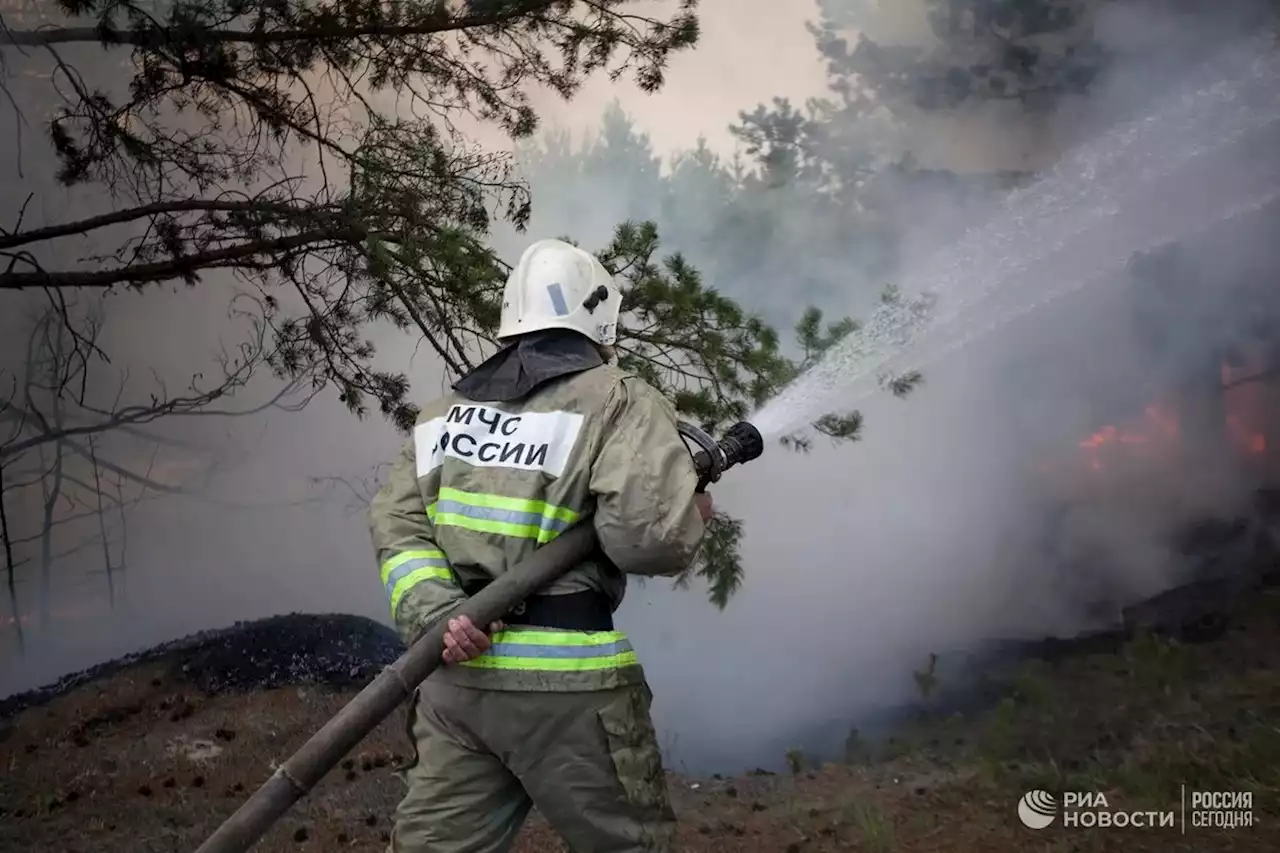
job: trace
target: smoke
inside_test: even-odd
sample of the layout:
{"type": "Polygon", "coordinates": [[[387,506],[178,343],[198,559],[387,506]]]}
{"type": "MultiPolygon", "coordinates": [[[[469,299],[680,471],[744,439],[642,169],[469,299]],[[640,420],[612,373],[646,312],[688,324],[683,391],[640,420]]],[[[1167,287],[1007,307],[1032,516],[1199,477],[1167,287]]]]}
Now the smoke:
{"type": "MultiPolygon", "coordinates": [[[[1201,234],[1158,276],[1125,269],[926,368],[926,384],[905,401],[879,395],[865,402],[866,433],[858,444],[798,455],[775,446],[714,493],[720,508],[745,521],[746,584],[723,613],[707,604],[701,590],[673,591],[662,581],[633,584],[618,620],[637,645],[655,693],[655,713],[671,765],[706,772],[778,765],[789,747],[831,749],[855,726],[917,698],[912,674],[931,654],[972,648],[991,638],[1071,633],[1109,620],[1119,606],[1174,583],[1187,567],[1170,546],[1169,529],[1182,517],[1236,512],[1253,482],[1211,434],[1222,422],[1203,374],[1216,375],[1220,353],[1280,307],[1264,292],[1252,303],[1239,295],[1280,268],[1274,209],[1201,234]],[[1080,443],[1108,424],[1144,434],[1150,446],[1137,451],[1111,447],[1100,471],[1080,443]],[[1179,412],[1179,441],[1166,449],[1143,419],[1148,404],[1179,412]],[[1133,318],[1158,318],[1158,343],[1133,318]],[[1158,287],[1177,273],[1173,296],[1158,287]]],[[[920,179],[886,170],[898,156],[957,171],[1038,169],[1143,106],[1209,48],[1239,34],[1227,16],[1162,13],[1167,4],[1113,3],[1095,25],[1101,39],[1121,52],[1120,63],[1094,93],[1036,117],[1011,109],[966,109],[950,117],[901,114],[867,128],[898,147],[874,162],[883,217],[903,240],[895,253],[794,185],[770,196],[756,240],[716,227],[722,198],[705,163],[734,156],[727,124],[759,100],[825,94],[823,64],[802,24],[817,13],[808,4],[704,3],[704,46],[673,63],[664,94],[644,98],[598,83],[567,104],[539,102],[549,131],[592,126],[615,95],[650,146],[647,154],[594,158],[592,169],[553,170],[546,160],[528,161],[536,211],[528,235],[494,235],[508,259],[529,239],[565,233],[594,248],[621,218],[658,219],[668,249],[682,249],[715,286],[785,327],[810,300],[835,313],[865,314],[883,286],[992,210],[1001,182],[985,175],[920,179]],[[671,158],[702,137],[710,146],[698,157],[671,158]]],[[[376,417],[360,423],[323,395],[303,411],[158,424],[175,481],[212,465],[211,500],[176,494],[142,504],[130,518],[116,607],[104,607],[100,558],[87,549],[58,562],[53,578],[57,601],[48,626],[31,625],[26,654],[0,657],[0,694],[35,687],[69,671],[196,630],[288,611],[347,612],[386,620],[360,503],[373,467],[392,458],[400,439],[376,417]]],[[[113,389],[126,371],[132,388],[151,388],[153,367],[171,390],[211,367],[219,340],[232,340],[224,293],[210,289],[120,298],[106,306],[113,389]]],[[[887,41],[928,43],[924,2],[850,3],[826,2],[849,12],[848,28],[887,41]]],[[[440,391],[445,371],[410,340],[388,333],[377,338],[381,363],[405,366],[421,399],[440,391]]],[[[44,297],[4,295],[4,363],[13,365],[30,316],[44,297]]],[[[1237,146],[1213,162],[1213,176],[1264,174],[1275,145],[1237,146]]],[[[8,170],[4,211],[11,218],[37,180],[15,176],[13,142],[0,135],[8,170]]],[[[29,141],[23,156],[27,176],[52,172],[44,147],[29,141]]],[[[1161,203],[1193,207],[1198,199],[1169,190],[1161,203]]],[[[130,469],[147,470],[149,445],[138,445],[130,469]]],[[[26,580],[23,609],[35,608],[37,583],[26,580]]],[[[1052,265],[1055,281],[1074,269],[1067,257],[1052,265]]],[[[60,209],[96,201],[67,196],[60,209]]],[[[619,125],[615,140],[635,142],[619,125]]]]}
{"type": "MultiPolygon", "coordinates": [[[[1273,126],[1122,199],[1123,216],[1069,207],[1061,215],[1092,218],[1092,232],[1024,273],[1009,299],[1028,302],[1098,270],[1094,283],[927,367],[925,386],[904,402],[879,396],[865,402],[866,432],[861,444],[794,455],[775,446],[716,493],[721,507],[747,522],[746,585],[723,614],[658,582],[632,589],[621,616],[645,659],[670,760],[703,770],[779,765],[786,748],[803,747],[833,754],[852,725],[865,726],[920,698],[912,675],[931,655],[974,649],[993,639],[1066,635],[1116,623],[1120,608],[1185,579],[1192,566],[1173,544],[1182,521],[1244,512],[1259,469],[1236,456],[1217,389],[1224,352],[1257,340],[1255,322],[1280,308],[1268,293],[1253,301],[1244,292],[1277,269],[1275,206],[1257,208],[1278,189],[1273,126]],[[1097,265],[1092,254],[1118,250],[1166,258],[1167,269],[1097,265]],[[1089,438],[1109,425],[1120,439],[1093,450],[1089,438]],[[1211,222],[1238,202],[1253,210],[1229,222],[1211,222]],[[1164,243],[1186,234],[1183,254],[1169,262],[1164,243]],[[1160,426],[1171,414],[1178,421],[1173,439],[1160,426]]],[[[950,117],[900,115],[907,147],[923,163],[960,170],[1045,168],[1124,118],[1140,117],[1199,61],[1248,33],[1237,19],[1163,12],[1156,4],[1114,4],[1093,22],[1098,39],[1117,54],[1116,64],[1088,97],[1069,98],[1048,114],[991,105],[950,117]]],[[[622,214],[657,218],[668,240],[704,269],[737,271],[708,278],[782,325],[806,297],[834,311],[865,312],[883,272],[859,257],[833,255],[820,229],[772,238],[766,268],[734,266],[735,258],[759,256],[758,246],[699,234],[680,218],[713,217],[715,209],[665,209],[657,178],[619,157],[617,169],[564,173],[532,166],[537,234],[600,234],[622,214]]],[[[893,273],[906,278],[929,250],[942,253],[963,226],[980,227],[996,198],[992,180],[889,182],[887,217],[907,233],[893,273]]],[[[1157,163],[1182,140],[1157,138],[1145,155],[1157,163]]],[[[595,164],[627,137],[615,127],[605,132],[595,164]]],[[[1089,174],[1065,175],[1089,201],[1089,174]]],[[[961,280],[954,297],[988,283],[961,280]]],[[[976,326],[999,299],[966,319],[976,326]]],[[[928,36],[908,27],[903,41],[928,36]]]]}
{"type": "MultiPolygon", "coordinates": [[[[54,502],[53,564],[41,570],[41,514],[54,478],[32,476],[52,467],[56,444],[5,461],[6,510],[19,567],[16,573],[17,614],[0,591],[0,696],[41,686],[64,674],[193,632],[285,612],[349,612],[385,621],[386,603],[372,567],[364,507],[377,467],[397,452],[400,438],[377,414],[358,422],[328,390],[300,411],[291,411],[311,394],[305,384],[266,409],[284,385],[261,365],[232,398],[207,407],[216,412],[262,411],[242,417],[205,414],[167,417],[97,436],[93,449],[112,468],[99,471],[106,500],[104,548],[93,501],[94,467],[83,454],[91,447],[83,436],[66,442],[63,493],[54,502]],[[13,619],[22,619],[25,649],[18,645],[13,619]]],[[[156,287],[137,293],[63,293],[81,334],[91,316],[101,324],[95,343],[108,358],[89,357],[67,393],[77,399],[83,389],[87,406],[103,413],[189,395],[218,385],[241,344],[254,338],[242,299],[257,295],[252,287],[215,271],[194,287],[156,287]]],[[[66,189],[51,180],[57,169],[42,123],[53,111],[47,66],[38,57],[24,59],[25,76],[6,80],[28,123],[0,135],[5,188],[0,208],[5,227],[39,227],[109,210],[114,202],[97,187],[66,189]]],[[[58,297],[36,290],[0,294],[0,403],[9,403],[28,374],[27,342],[43,316],[62,307],[58,297]]],[[[378,365],[406,371],[419,394],[432,395],[443,389],[444,367],[419,353],[415,340],[377,329],[378,365]]],[[[110,52],[65,48],[63,60],[109,92],[127,79],[110,52]]],[[[97,245],[89,236],[70,248],[82,257],[115,248],[122,232],[108,230],[97,245]]],[[[7,441],[15,424],[0,417],[0,441],[7,441]]],[[[100,419],[88,409],[66,403],[88,422],[100,419]]],[[[43,258],[54,267],[72,265],[75,257],[43,258]]],[[[54,395],[36,394],[48,413],[54,395]]]]}

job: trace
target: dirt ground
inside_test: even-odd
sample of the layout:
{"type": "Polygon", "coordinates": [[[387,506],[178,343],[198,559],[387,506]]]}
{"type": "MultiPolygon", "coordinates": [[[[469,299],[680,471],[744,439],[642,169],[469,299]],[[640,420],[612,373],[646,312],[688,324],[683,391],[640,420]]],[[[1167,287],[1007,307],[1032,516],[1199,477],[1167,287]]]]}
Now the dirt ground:
{"type": "MultiPolygon", "coordinates": [[[[1190,646],[1150,636],[1133,640],[1122,652],[1019,666],[999,707],[968,718],[922,719],[887,744],[863,745],[851,737],[847,763],[783,774],[704,779],[670,776],[673,801],[681,819],[680,850],[743,853],[1042,851],[1046,853],[1176,853],[1257,853],[1280,850],[1280,591],[1256,596],[1222,639],[1190,646]],[[1052,825],[1038,832],[1025,828],[1015,815],[1018,798],[1029,789],[1103,792],[1112,810],[1179,810],[1182,785],[1191,790],[1252,791],[1251,826],[1232,829],[1185,828],[1125,829],[1052,825]]],[[[0,722],[0,850],[99,853],[192,850],[286,757],[350,697],[350,691],[289,687],[245,695],[205,696],[161,664],[140,665],[0,722]]],[[[400,716],[384,724],[254,849],[281,853],[383,850],[390,814],[403,789],[394,769],[406,751],[400,716]]],[[[519,853],[566,850],[535,816],[520,839],[519,853]]]]}

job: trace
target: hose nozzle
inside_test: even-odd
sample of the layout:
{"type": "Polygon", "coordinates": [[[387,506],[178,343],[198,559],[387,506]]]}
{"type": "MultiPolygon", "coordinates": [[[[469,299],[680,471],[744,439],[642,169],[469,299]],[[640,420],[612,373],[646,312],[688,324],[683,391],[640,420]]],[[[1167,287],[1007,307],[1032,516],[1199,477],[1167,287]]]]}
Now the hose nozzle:
{"type": "Polygon", "coordinates": [[[730,427],[718,442],[703,430],[691,424],[679,422],[678,427],[682,436],[692,440],[699,448],[693,455],[693,462],[699,477],[698,492],[704,491],[707,485],[717,481],[727,468],[756,459],[762,454],[764,447],[762,436],[752,424],[744,421],[730,427]]]}
{"type": "Polygon", "coordinates": [[[725,469],[737,464],[741,464],[755,459],[762,455],[764,447],[762,436],[756,427],[747,422],[743,421],[729,428],[718,443],[725,456],[725,469]]]}

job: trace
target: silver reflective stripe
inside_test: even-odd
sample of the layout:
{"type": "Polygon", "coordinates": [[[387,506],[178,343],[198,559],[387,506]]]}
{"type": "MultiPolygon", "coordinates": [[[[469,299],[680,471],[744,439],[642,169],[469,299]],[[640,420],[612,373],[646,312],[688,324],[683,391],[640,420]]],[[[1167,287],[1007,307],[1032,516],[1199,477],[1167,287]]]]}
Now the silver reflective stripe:
{"type": "Polygon", "coordinates": [[[580,658],[605,657],[632,652],[632,646],[628,640],[624,640],[598,645],[549,645],[499,642],[495,644],[484,654],[498,657],[555,658],[580,658]]]}
{"type": "Polygon", "coordinates": [[[406,561],[398,566],[389,573],[385,587],[387,595],[391,597],[398,582],[411,573],[422,568],[450,568],[447,559],[441,558],[415,558],[406,561]]]}
{"type": "Polygon", "coordinates": [[[543,530],[562,532],[571,526],[571,522],[565,521],[539,513],[489,507],[481,507],[450,500],[439,500],[435,505],[435,514],[455,514],[479,520],[484,520],[537,527],[543,530]]]}
{"type": "Polygon", "coordinates": [[[553,308],[557,316],[563,317],[568,315],[569,311],[561,285],[557,282],[547,286],[547,290],[551,300],[553,308]]]}

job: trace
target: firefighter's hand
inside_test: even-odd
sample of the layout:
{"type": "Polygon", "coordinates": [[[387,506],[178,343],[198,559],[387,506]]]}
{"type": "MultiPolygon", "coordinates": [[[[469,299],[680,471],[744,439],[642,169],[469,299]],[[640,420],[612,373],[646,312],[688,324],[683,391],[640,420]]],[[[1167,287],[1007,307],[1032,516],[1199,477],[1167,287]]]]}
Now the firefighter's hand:
{"type": "Polygon", "coordinates": [[[695,503],[704,523],[709,521],[714,513],[712,496],[708,493],[704,492],[695,493],[695,503]]]}
{"type": "MultiPolygon", "coordinates": [[[[478,657],[492,646],[488,635],[474,626],[469,617],[463,615],[449,619],[448,629],[444,637],[444,650],[441,658],[445,664],[459,663],[478,657]]],[[[489,628],[489,634],[502,630],[503,626],[502,622],[493,622],[489,628]]]]}

